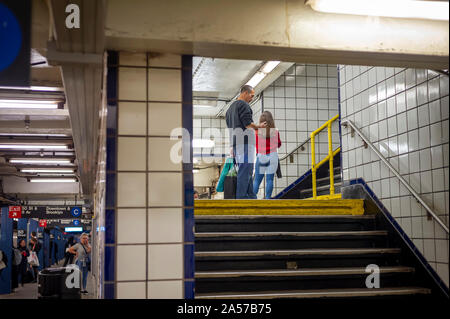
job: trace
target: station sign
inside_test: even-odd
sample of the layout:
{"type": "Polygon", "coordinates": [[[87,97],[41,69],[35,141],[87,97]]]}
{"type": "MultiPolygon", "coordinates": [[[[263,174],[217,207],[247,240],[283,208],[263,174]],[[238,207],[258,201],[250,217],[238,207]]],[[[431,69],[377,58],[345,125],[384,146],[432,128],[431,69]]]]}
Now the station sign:
{"type": "Polygon", "coordinates": [[[78,206],[21,206],[21,212],[22,210],[21,218],[27,218],[50,219],[68,219],[79,218],[82,214],[82,207],[78,206]]]}
{"type": "Polygon", "coordinates": [[[58,226],[62,228],[66,227],[75,226],[82,226],[86,227],[91,226],[92,222],[92,220],[88,219],[77,219],[73,220],[71,219],[48,219],[47,222],[47,226],[51,226],[53,227],[58,226]]]}
{"type": "Polygon", "coordinates": [[[9,206],[9,218],[22,218],[22,207],[20,206],[9,206]]]}
{"type": "Polygon", "coordinates": [[[20,237],[26,237],[26,231],[22,229],[18,229],[17,232],[17,236],[20,237]]]}

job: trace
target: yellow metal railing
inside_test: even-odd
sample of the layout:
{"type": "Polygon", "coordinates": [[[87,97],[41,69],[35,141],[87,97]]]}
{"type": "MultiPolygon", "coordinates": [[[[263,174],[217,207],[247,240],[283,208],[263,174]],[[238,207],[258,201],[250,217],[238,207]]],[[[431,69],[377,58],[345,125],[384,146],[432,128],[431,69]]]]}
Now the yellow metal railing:
{"type": "Polygon", "coordinates": [[[312,174],[312,179],[313,199],[326,199],[339,198],[342,196],[339,194],[334,194],[335,190],[334,183],[334,179],[333,158],[336,154],[340,152],[340,147],[333,151],[332,146],[332,123],[339,118],[339,115],[336,115],[325,123],[320,127],[316,130],[311,133],[311,154],[312,164],[311,168],[312,174]],[[330,194],[328,195],[317,197],[316,173],[317,169],[327,162],[329,162],[330,178],[330,194]],[[322,160],[316,165],[315,158],[315,136],[326,128],[328,128],[328,153],[327,157],[322,160]]]}

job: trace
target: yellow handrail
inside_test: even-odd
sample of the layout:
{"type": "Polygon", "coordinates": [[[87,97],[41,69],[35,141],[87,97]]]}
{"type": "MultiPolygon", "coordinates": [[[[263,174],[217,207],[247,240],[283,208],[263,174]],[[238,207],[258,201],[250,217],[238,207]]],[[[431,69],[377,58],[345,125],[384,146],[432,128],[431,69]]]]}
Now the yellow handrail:
{"type": "Polygon", "coordinates": [[[334,184],[334,180],[333,159],[334,155],[340,152],[340,147],[333,151],[332,146],[332,130],[331,126],[334,121],[340,117],[337,115],[332,118],[326,122],[320,127],[311,133],[311,146],[312,150],[311,153],[312,165],[311,169],[312,173],[312,179],[313,199],[317,199],[316,170],[321,166],[327,161],[329,161],[330,179],[330,196],[333,196],[335,191],[334,184]],[[316,165],[315,160],[315,136],[325,128],[328,128],[328,156],[321,161],[316,165]]]}

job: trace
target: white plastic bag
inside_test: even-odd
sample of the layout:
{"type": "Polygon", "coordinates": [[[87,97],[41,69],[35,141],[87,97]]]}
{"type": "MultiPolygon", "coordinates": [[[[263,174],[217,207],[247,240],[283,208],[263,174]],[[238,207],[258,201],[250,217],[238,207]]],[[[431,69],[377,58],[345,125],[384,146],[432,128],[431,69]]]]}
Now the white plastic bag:
{"type": "Polygon", "coordinates": [[[36,252],[32,251],[31,253],[30,251],[30,256],[28,256],[27,260],[30,265],[34,267],[38,267],[39,265],[39,260],[37,255],[36,252]]]}

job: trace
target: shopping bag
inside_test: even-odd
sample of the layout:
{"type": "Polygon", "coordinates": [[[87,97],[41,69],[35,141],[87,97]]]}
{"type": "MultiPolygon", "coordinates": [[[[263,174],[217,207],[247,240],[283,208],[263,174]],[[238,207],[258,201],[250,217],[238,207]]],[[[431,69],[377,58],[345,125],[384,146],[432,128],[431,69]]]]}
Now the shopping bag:
{"type": "Polygon", "coordinates": [[[39,260],[37,255],[36,252],[32,251],[28,257],[27,260],[30,265],[34,267],[38,267],[39,265],[39,260]]]}
{"type": "Polygon", "coordinates": [[[237,178],[237,176],[228,176],[228,174],[225,178],[224,185],[224,199],[236,199],[237,178]]]}

